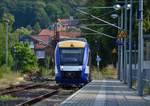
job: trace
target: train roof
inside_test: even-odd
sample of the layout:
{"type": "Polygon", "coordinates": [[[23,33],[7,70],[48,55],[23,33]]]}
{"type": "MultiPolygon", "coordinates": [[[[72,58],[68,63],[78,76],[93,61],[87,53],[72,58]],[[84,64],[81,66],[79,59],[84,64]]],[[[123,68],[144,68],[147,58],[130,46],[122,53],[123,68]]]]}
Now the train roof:
{"type": "Polygon", "coordinates": [[[63,38],[59,40],[61,41],[59,42],[64,41],[73,40],[86,42],[88,41],[84,38],[63,38]]]}
{"type": "Polygon", "coordinates": [[[84,38],[71,38],[67,39],[62,39],[58,44],[59,47],[62,48],[71,48],[69,47],[73,48],[71,47],[75,48],[77,47],[78,48],[84,48],[87,43],[86,39],[84,38]]]}

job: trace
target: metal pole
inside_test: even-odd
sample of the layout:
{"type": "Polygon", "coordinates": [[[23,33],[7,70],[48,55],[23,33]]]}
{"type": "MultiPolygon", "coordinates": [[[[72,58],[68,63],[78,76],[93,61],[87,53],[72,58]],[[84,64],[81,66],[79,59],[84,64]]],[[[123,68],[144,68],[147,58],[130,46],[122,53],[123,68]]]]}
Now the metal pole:
{"type": "Polygon", "coordinates": [[[139,29],[139,34],[138,38],[139,42],[138,53],[139,53],[138,58],[138,70],[139,68],[138,73],[138,95],[141,96],[143,95],[143,85],[144,87],[143,80],[143,0],[139,0],[139,11],[138,9],[139,15],[138,13],[139,17],[138,16],[139,20],[138,18],[139,27],[138,25],[139,29]]]}
{"type": "Polygon", "coordinates": [[[129,65],[128,78],[128,84],[129,88],[132,88],[132,12],[133,2],[134,1],[130,0],[130,6],[131,4],[130,11],[130,22],[129,27],[130,25],[129,30],[129,65]]]}
{"type": "Polygon", "coordinates": [[[8,66],[8,36],[9,24],[7,19],[6,21],[6,59],[5,57],[6,66],[8,66]]]}
{"type": "MultiPolygon", "coordinates": [[[[97,61],[97,76],[98,74],[97,79],[99,80],[100,79],[99,70],[99,61],[97,61]]],[[[99,57],[98,52],[97,53],[97,57],[99,57]]]]}
{"type": "MultiPolygon", "coordinates": [[[[122,82],[123,78],[123,46],[121,45],[121,55],[120,62],[121,60],[120,65],[121,68],[120,69],[120,79],[122,82]]],[[[121,29],[123,29],[123,8],[121,8],[121,29]]],[[[121,38],[121,43],[123,42],[123,38],[121,38]]]]}
{"type": "MultiPolygon", "coordinates": [[[[124,83],[126,83],[127,77],[126,79],[127,75],[127,54],[126,50],[127,46],[126,44],[127,42],[127,38],[124,38],[124,66],[123,64],[124,68],[123,70],[124,76],[123,75],[124,83]]],[[[127,30],[127,7],[126,9],[127,4],[127,0],[125,0],[125,5],[124,6],[125,12],[124,23],[125,21],[124,28],[126,32],[127,30]]]]}
{"type": "MultiPolygon", "coordinates": [[[[120,57],[121,54],[120,49],[121,49],[120,44],[118,44],[118,81],[120,78],[120,69],[121,69],[120,64],[121,60],[120,62],[121,55],[120,57]]],[[[120,17],[118,15],[118,26],[120,26],[120,17]]],[[[119,43],[120,43],[120,38],[118,38],[119,43]]],[[[119,28],[118,31],[119,33],[119,28]]]]}
{"type": "Polygon", "coordinates": [[[134,41],[134,68],[136,71],[137,61],[137,56],[136,45],[136,41],[134,41]]]}
{"type": "MultiPolygon", "coordinates": [[[[120,45],[118,45],[118,81],[120,78],[120,45]]],[[[121,40],[119,39],[118,39],[119,41],[121,40]]]]}

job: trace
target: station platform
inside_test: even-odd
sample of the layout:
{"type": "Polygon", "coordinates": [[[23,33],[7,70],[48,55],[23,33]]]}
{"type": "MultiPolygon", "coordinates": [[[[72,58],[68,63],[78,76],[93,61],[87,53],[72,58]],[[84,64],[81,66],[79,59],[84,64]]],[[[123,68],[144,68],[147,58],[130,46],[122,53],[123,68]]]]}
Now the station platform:
{"type": "Polygon", "coordinates": [[[118,80],[94,80],[88,84],[75,93],[69,97],[59,105],[62,106],[150,106],[150,96],[145,96],[143,97],[137,96],[136,90],[135,92],[133,89],[130,89],[124,84],[118,80]]]}

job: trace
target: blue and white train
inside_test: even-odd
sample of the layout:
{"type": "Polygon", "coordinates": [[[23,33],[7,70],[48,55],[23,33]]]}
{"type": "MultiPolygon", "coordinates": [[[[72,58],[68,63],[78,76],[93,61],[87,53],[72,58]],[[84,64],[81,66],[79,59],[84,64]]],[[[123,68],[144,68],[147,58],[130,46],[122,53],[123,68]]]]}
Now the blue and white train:
{"type": "Polygon", "coordinates": [[[89,82],[91,78],[90,67],[90,51],[88,43],[87,43],[86,39],[80,38],[72,38],[68,39],[65,39],[61,41],[56,45],[55,54],[55,79],[58,84],[63,85],[70,85],[74,84],[76,85],[85,84],[89,82]]]}

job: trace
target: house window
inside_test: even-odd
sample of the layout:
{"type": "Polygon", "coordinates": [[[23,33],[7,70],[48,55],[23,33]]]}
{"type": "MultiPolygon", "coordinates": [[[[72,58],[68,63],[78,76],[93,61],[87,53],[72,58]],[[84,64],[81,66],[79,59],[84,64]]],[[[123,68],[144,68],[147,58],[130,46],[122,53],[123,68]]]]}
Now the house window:
{"type": "Polygon", "coordinates": [[[34,44],[33,41],[30,41],[29,48],[33,48],[32,49],[34,48],[34,44]]]}
{"type": "Polygon", "coordinates": [[[36,55],[38,59],[42,59],[45,58],[45,51],[43,50],[38,50],[37,52],[36,50],[36,55]]]}

